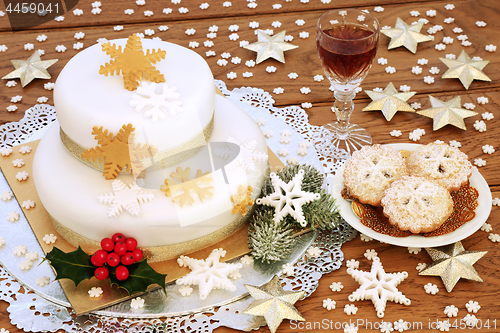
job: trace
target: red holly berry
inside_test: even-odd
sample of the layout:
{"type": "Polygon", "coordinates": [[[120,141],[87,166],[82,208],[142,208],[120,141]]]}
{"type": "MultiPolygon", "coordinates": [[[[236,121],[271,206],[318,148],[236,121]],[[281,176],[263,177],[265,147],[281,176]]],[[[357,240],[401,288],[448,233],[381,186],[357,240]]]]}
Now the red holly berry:
{"type": "Polygon", "coordinates": [[[117,254],[113,252],[111,253],[109,253],[107,257],[107,262],[110,266],[114,267],[118,265],[120,262],[120,256],[117,254]]]}
{"type": "Polygon", "coordinates": [[[123,242],[119,242],[115,244],[114,248],[114,252],[120,256],[123,256],[127,251],[127,245],[123,242]]]}
{"type": "Polygon", "coordinates": [[[125,236],[123,234],[119,233],[115,233],[112,237],[113,242],[116,243],[120,242],[121,241],[125,241],[125,236]]]}
{"type": "Polygon", "coordinates": [[[139,262],[143,257],[143,251],[137,248],[136,249],[132,251],[132,253],[135,259],[135,262],[139,262]]]}
{"type": "Polygon", "coordinates": [[[99,267],[104,265],[104,263],[103,263],[98,260],[96,255],[95,254],[91,256],[91,263],[95,266],[99,267]]]}
{"type": "Polygon", "coordinates": [[[130,252],[136,249],[137,247],[137,241],[133,238],[127,238],[125,241],[125,242],[127,246],[128,251],[130,252]]]}
{"type": "Polygon", "coordinates": [[[133,254],[130,252],[126,252],[121,258],[121,263],[125,265],[130,265],[134,263],[135,262],[135,258],[133,254]]]}
{"type": "Polygon", "coordinates": [[[94,255],[96,257],[96,261],[102,264],[106,263],[108,254],[106,251],[101,249],[102,250],[97,250],[94,255]]]}
{"type": "Polygon", "coordinates": [[[103,238],[101,241],[101,248],[106,251],[108,252],[112,252],[114,248],[114,241],[110,238],[103,238]]]}
{"type": "Polygon", "coordinates": [[[94,276],[99,280],[103,280],[107,278],[109,274],[109,272],[107,268],[103,267],[98,267],[95,271],[94,276]]]}
{"type": "Polygon", "coordinates": [[[124,266],[121,265],[117,267],[116,270],[115,274],[117,279],[121,281],[128,279],[129,273],[128,269],[124,266]]]}

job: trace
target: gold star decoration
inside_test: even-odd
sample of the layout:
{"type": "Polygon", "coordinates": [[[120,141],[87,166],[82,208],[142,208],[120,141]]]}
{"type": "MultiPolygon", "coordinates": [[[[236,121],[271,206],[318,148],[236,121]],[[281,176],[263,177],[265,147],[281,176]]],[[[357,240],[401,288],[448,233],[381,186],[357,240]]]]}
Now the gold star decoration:
{"type": "Polygon", "coordinates": [[[260,287],[245,285],[246,288],[250,294],[255,300],[243,313],[256,316],[264,316],[269,328],[272,333],[275,333],[281,322],[285,319],[304,321],[305,320],[293,305],[296,302],[304,296],[305,291],[285,291],[283,290],[278,276],[274,276],[268,283],[260,287]]]}
{"type": "Polygon", "coordinates": [[[434,96],[429,95],[430,101],[433,108],[417,111],[417,114],[432,118],[433,118],[433,130],[435,131],[448,124],[453,125],[461,129],[466,130],[466,127],[463,119],[476,115],[476,112],[461,108],[461,99],[459,95],[446,102],[433,97],[434,96]]]}
{"type": "Polygon", "coordinates": [[[102,50],[113,59],[108,62],[104,66],[100,66],[99,73],[107,76],[108,74],[113,75],[122,73],[125,89],[132,91],[136,89],[139,85],[140,81],[143,77],[155,83],[165,82],[164,76],[152,65],[166,58],[166,51],[162,50],[147,50],[144,55],[141,38],[135,34],[131,36],[129,36],[125,47],[122,52],[122,47],[108,42],[102,44],[102,50]]]}
{"type": "Polygon", "coordinates": [[[431,41],[432,38],[419,32],[423,26],[423,22],[418,23],[410,25],[406,24],[402,19],[398,17],[396,23],[395,28],[383,29],[381,31],[383,34],[391,38],[388,48],[389,50],[398,47],[403,46],[407,49],[413,53],[416,53],[417,48],[417,44],[422,42],[431,41]]]}
{"type": "Polygon", "coordinates": [[[298,46],[288,43],[284,41],[286,31],[283,31],[273,36],[270,36],[258,29],[258,41],[254,43],[248,45],[243,48],[256,52],[257,52],[257,56],[256,63],[258,64],[263,61],[269,58],[273,58],[285,64],[284,54],[284,50],[285,51],[297,48],[298,46]]]}
{"type": "Polygon", "coordinates": [[[416,112],[406,101],[413,96],[417,92],[403,92],[399,93],[395,88],[391,81],[384,90],[383,92],[372,91],[364,90],[372,100],[372,101],[369,105],[362,109],[362,111],[368,111],[381,110],[387,121],[390,121],[397,111],[416,112]]]}
{"type": "Polygon", "coordinates": [[[1,79],[9,79],[20,78],[21,83],[23,88],[24,87],[36,78],[43,79],[51,79],[51,76],[46,69],[58,61],[57,59],[46,60],[42,61],[37,50],[26,60],[10,60],[12,64],[15,68],[15,70],[6,75],[1,79]]]}
{"type": "Polygon", "coordinates": [[[461,82],[467,91],[473,80],[491,81],[491,79],[482,72],[483,68],[490,62],[486,60],[475,61],[471,59],[467,53],[463,49],[460,54],[456,60],[455,59],[439,58],[449,69],[443,74],[442,78],[458,78],[461,82]]]}
{"type": "Polygon", "coordinates": [[[466,251],[461,242],[455,242],[457,243],[435,248],[426,248],[426,250],[432,259],[433,261],[430,265],[419,273],[419,275],[430,276],[440,276],[444,284],[447,291],[450,293],[460,278],[481,282],[483,281],[478,274],[472,265],[475,263],[487,253],[487,251],[466,251]]]}

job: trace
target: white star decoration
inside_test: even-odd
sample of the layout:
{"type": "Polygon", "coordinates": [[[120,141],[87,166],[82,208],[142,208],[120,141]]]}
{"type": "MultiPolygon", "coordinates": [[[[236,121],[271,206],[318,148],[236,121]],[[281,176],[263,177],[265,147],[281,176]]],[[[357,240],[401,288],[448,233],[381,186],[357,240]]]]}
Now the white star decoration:
{"type": "Polygon", "coordinates": [[[389,50],[397,47],[404,46],[413,53],[416,53],[417,48],[417,44],[421,42],[431,41],[433,39],[431,37],[424,35],[420,32],[423,26],[423,21],[416,24],[409,25],[405,23],[402,19],[398,17],[396,23],[395,28],[386,29],[382,29],[380,32],[391,38],[388,48],[389,50]]]}
{"type": "Polygon", "coordinates": [[[356,269],[348,268],[347,273],[353,277],[361,286],[347,298],[352,302],[355,301],[368,299],[373,302],[378,318],[383,318],[387,301],[391,301],[409,306],[412,302],[402,294],[396,287],[408,276],[408,272],[390,273],[386,273],[384,270],[379,258],[375,257],[373,260],[371,270],[370,272],[361,271],[356,269]]]}
{"type": "Polygon", "coordinates": [[[303,227],[307,225],[302,209],[302,205],[320,198],[320,194],[318,193],[306,192],[301,189],[305,171],[301,169],[290,182],[286,183],[278,177],[275,173],[271,173],[270,175],[275,192],[263,198],[257,199],[255,203],[269,206],[273,206],[275,209],[275,214],[273,220],[277,224],[286,216],[289,214],[303,227]]]}
{"type": "Polygon", "coordinates": [[[148,202],[154,199],[154,194],[145,191],[134,182],[128,186],[121,181],[122,180],[114,179],[112,185],[113,193],[101,194],[98,199],[100,203],[109,205],[111,206],[108,212],[108,217],[116,217],[124,210],[125,210],[134,216],[138,216],[140,212],[139,202],[140,203],[148,202]]]}
{"type": "MultiPolygon", "coordinates": [[[[258,144],[256,140],[249,140],[243,144],[233,137],[231,136],[225,141],[235,144],[239,146],[240,150],[238,154],[234,160],[227,165],[227,168],[230,170],[240,167],[244,168],[247,172],[252,171],[256,169],[256,162],[261,161],[267,160],[268,156],[266,153],[263,153],[256,150],[257,144],[258,144]]],[[[230,146],[229,148],[215,148],[215,154],[220,157],[228,159],[233,156],[234,156],[233,151],[230,146]]]]}
{"type": "Polygon", "coordinates": [[[228,276],[233,273],[238,271],[242,267],[242,263],[221,263],[220,258],[224,256],[226,252],[221,249],[214,249],[207,259],[195,259],[185,256],[181,256],[178,260],[179,265],[182,267],[188,266],[192,271],[190,273],[176,281],[177,285],[199,285],[199,296],[201,300],[204,300],[213,289],[223,289],[231,291],[237,290],[233,283],[229,280],[228,276]]]}
{"type": "Polygon", "coordinates": [[[183,111],[182,101],[176,87],[169,87],[165,84],[162,85],[162,93],[160,94],[156,93],[156,83],[152,82],[150,83],[143,81],[137,89],[135,94],[132,95],[132,99],[129,104],[130,106],[135,107],[135,112],[144,112],[144,116],[155,121],[159,119],[166,119],[168,115],[172,116],[183,111]]]}

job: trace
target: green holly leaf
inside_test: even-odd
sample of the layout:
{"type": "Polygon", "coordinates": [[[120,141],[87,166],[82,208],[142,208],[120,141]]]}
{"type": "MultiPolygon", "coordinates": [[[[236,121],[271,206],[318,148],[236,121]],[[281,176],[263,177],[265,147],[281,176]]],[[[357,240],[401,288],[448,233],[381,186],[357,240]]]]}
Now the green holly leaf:
{"type": "Polygon", "coordinates": [[[165,290],[165,280],[166,274],[161,274],[155,271],[147,262],[147,260],[143,260],[139,262],[128,266],[129,273],[129,277],[125,280],[121,281],[116,278],[115,269],[110,272],[109,279],[111,280],[111,284],[116,284],[120,287],[126,289],[129,293],[131,295],[136,292],[142,292],[146,291],[150,285],[156,284],[160,285],[165,290]]]}
{"type": "Polygon", "coordinates": [[[46,255],[45,259],[49,261],[51,266],[56,270],[56,279],[62,279],[66,278],[72,280],[76,286],[81,282],[94,276],[95,266],[91,262],[90,255],[84,252],[80,247],[76,250],[72,252],[66,253],[54,246],[53,249],[46,255]]]}

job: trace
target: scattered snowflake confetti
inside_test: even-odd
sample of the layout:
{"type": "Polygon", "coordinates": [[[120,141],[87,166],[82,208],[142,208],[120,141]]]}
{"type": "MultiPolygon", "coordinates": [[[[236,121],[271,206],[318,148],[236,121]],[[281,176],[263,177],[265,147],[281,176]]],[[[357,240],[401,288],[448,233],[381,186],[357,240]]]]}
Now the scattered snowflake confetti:
{"type": "Polygon", "coordinates": [[[29,260],[24,260],[19,264],[19,268],[22,270],[28,270],[32,268],[33,264],[33,262],[29,260]]]}
{"type": "Polygon", "coordinates": [[[163,11],[164,14],[170,14],[174,11],[170,8],[164,8],[163,11]]]}
{"type": "Polygon", "coordinates": [[[453,17],[449,17],[444,19],[444,23],[450,24],[454,22],[455,19],[453,17]]]}
{"type": "Polygon", "coordinates": [[[188,13],[189,12],[188,8],[184,7],[181,7],[178,9],[179,13],[184,14],[188,13]]]}
{"type": "Polygon", "coordinates": [[[87,291],[90,297],[95,298],[100,297],[102,295],[103,291],[101,287],[93,287],[87,291]]]}
{"type": "Polygon", "coordinates": [[[321,249],[317,247],[312,246],[308,248],[307,251],[308,256],[312,258],[319,257],[321,254],[321,249]]]}
{"type": "Polygon", "coordinates": [[[439,290],[437,286],[437,285],[431,283],[427,283],[424,287],[426,293],[429,294],[435,295],[439,290]]]}
{"type": "Polygon", "coordinates": [[[289,165],[293,166],[298,164],[299,162],[297,158],[298,157],[289,157],[286,161],[288,165],[289,165]]]}
{"type": "Polygon", "coordinates": [[[329,298],[323,300],[323,307],[327,309],[327,310],[331,310],[335,309],[336,303],[335,301],[329,298]]]}
{"type": "Polygon", "coordinates": [[[249,24],[249,27],[253,29],[255,29],[259,27],[259,22],[255,21],[251,21],[249,24]]]}
{"type": "Polygon", "coordinates": [[[10,101],[13,103],[16,103],[22,100],[22,96],[18,95],[14,96],[13,96],[10,101]]]}
{"type": "Polygon", "coordinates": [[[482,149],[485,154],[493,154],[495,151],[494,147],[490,145],[486,145],[482,146],[482,149]]]}
{"type": "Polygon", "coordinates": [[[294,72],[292,72],[288,74],[288,78],[290,79],[294,79],[298,78],[298,74],[294,72]]]}
{"type": "Polygon", "coordinates": [[[302,148],[306,148],[306,149],[310,147],[310,142],[306,140],[299,142],[299,147],[302,148]]]}
{"type": "Polygon", "coordinates": [[[453,305],[448,305],[450,306],[446,306],[444,310],[444,314],[448,316],[449,317],[457,317],[458,312],[458,308],[457,307],[453,305]]]}
{"type": "Polygon", "coordinates": [[[132,299],[130,303],[130,307],[133,309],[137,310],[138,309],[143,308],[145,301],[144,299],[140,297],[135,297],[137,298],[132,299]]]}
{"type": "Polygon", "coordinates": [[[193,292],[193,288],[192,288],[188,285],[181,285],[183,286],[179,286],[178,290],[181,295],[184,296],[189,296],[193,292]]]}
{"type": "Polygon", "coordinates": [[[471,299],[469,302],[465,304],[466,308],[467,308],[468,312],[473,313],[477,313],[481,307],[477,301],[473,301],[471,299]]]}
{"type": "Polygon", "coordinates": [[[5,45],[0,45],[0,52],[6,52],[8,49],[9,48],[5,45]]]}
{"type": "Polygon", "coordinates": [[[476,120],[473,126],[477,131],[482,132],[486,131],[486,125],[484,121],[482,120],[476,120]]]}
{"type": "Polygon", "coordinates": [[[374,8],[374,11],[377,12],[383,12],[384,10],[384,8],[380,6],[378,6],[374,8]]]}
{"type": "Polygon", "coordinates": [[[452,54],[446,54],[445,57],[446,59],[450,59],[452,60],[456,59],[456,55],[452,54]]]}
{"type": "Polygon", "coordinates": [[[26,259],[31,261],[34,262],[32,261],[37,261],[39,256],[38,257],[38,253],[34,251],[29,251],[31,252],[26,253],[25,257],[26,259]]]}
{"type": "Polygon", "coordinates": [[[276,72],[277,68],[274,66],[267,66],[266,68],[266,72],[268,73],[272,73],[276,72]]]}
{"type": "Polygon", "coordinates": [[[366,250],[364,254],[365,258],[369,259],[367,260],[373,260],[376,256],[377,258],[378,253],[373,249],[369,249],[367,250],[366,250]]]}
{"type": "Polygon", "coordinates": [[[151,29],[146,29],[144,32],[145,35],[147,36],[151,36],[155,34],[155,31],[151,29]]]}
{"type": "Polygon", "coordinates": [[[396,69],[392,66],[387,66],[385,69],[386,73],[391,74],[395,73],[396,71],[396,69]]]}
{"type": "Polygon", "coordinates": [[[490,233],[488,237],[489,240],[496,243],[496,242],[500,242],[500,235],[498,234],[490,233]]]}
{"type": "Polygon", "coordinates": [[[13,250],[14,255],[19,256],[19,257],[25,255],[27,252],[27,247],[23,245],[18,245],[20,246],[15,247],[14,252],[13,250]]]}
{"type": "Polygon", "coordinates": [[[228,73],[227,74],[227,78],[233,80],[231,79],[235,79],[237,76],[238,75],[234,72],[230,72],[228,73]]]}
{"type": "Polygon", "coordinates": [[[29,176],[28,172],[24,171],[21,171],[17,173],[15,177],[18,181],[23,181],[27,180],[29,176]]]}
{"type": "Polygon", "coordinates": [[[421,248],[417,247],[408,247],[408,250],[410,254],[417,254],[421,252],[421,248]]]}
{"type": "Polygon", "coordinates": [[[446,45],[443,43],[439,43],[435,45],[435,49],[439,51],[442,51],[446,49],[446,45]]]}
{"type": "Polygon", "coordinates": [[[297,151],[297,155],[302,156],[306,156],[308,152],[306,148],[298,148],[297,151]]]}
{"type": "Polygon", "coordinates": [[[405,92],[409,92],[411,89],[411,87],[407,85],[401,85],[399,88],[400,91],[405,92]]]}
{"type": "Polygon", "coordinates": [[[473,44],[472,43],[468,41],[462,41],[461,45],[465,46],[469,46],[473,44]]]}
{"type": "Polygon", "coordinates": [[[13,112],[17,110],[19,108],[15,105],[10,105],[6,108],[8,112],[13,112]]]}
{"type": "Polygon", "coordinates": [[[307,87],[302,87],[301,89],[300,87],[300,92],[303,94],[309,94],[311,91],[311,89],[307,87]]]}
{"type": "Polygon", "coordinates": [[[66,46],[62,45],[57,45],[55,48],[56,51],[59,52],[65,52],[67,50],[66,46]]]}
{"type": "Polygon", "coordinates": [[[57,238],[58,237],[53,234],[46,234],[45,236],[44,234],[43,241],[47,244],[54,244],[56,242],[57,238]]]}
{"type": "Polygon", "coordinates": [[[250,265],[254,263],[254,258],[249,255],[244,255],[240,260],[241,263],[245,265],[250,265]]]}
{"type": "Polygon", "coordinates": [[[418,263],[416,267],[417,272],[418,271],[421,271],[427,267],[427,264],[425,263],[418,263]]]}
{"type": "Polygon", "coordinates": [[[273,89],[273,93],[277,94],[281,94],[284,93],[284,89],[280,87],[275,88],[273,89]]]}
{"type": "Polygon", "coordinates": [[[210,40],[207,40],[203,42],[203,45],[206,47],[212,47],[214,46],[214,42],[210,40]]]}
{"type": "Polygon", "coordinates": [[[234,33],[230,34],[228,38],[232,41],[235,41],[239,39],[239,35],[237,33],[234,33]]]}
{"type": "Polygon", "coordinates": [[[412,73],[416,75],[418,75],[422,73],[422,68],[418,66],[413,66],[412,69],[412,73]]]}
{"type": "Polygon", "coordinates": [[[20,217],[20,213],[15,211],[13,212],[8,213],[7,217],[7,221],[8,221],[13,223],[18,221],[20,217]]]}
{"type": "Polygon", "coordinates": [[[83,10],[79,9],[75,9],[74,11],[73,9],[73,14],[76,16],[81,16],[83,14],[83,10]]]}
{"type": "Polygon", "coordinates": [[[378,64],[382,65],[386,65],[388,62],[386,58],[381,57],[377,59],[378,64]]]}
{"type": "Polygon", "coordinates": [[[286,276],[294,276],[295,273],[293,265],[289,263],[285,264],[283,264],[281,269],[282,273],[286,276]]]}
{"type": "Polygon", "coordinates": [[[46,276],[43,276],[36,279],[36,284],[41,287],[43,287],[49,284],[50,282],[50,278],[46,276]]]}
{"type": "Polygon", "coordinates": [[[398,137],[402,135],[402,132],[399,130],[394,130],[390,132],[390,135],[394,137],[398,137]]]}
{"type": "Polygon", "coordinates": [[[362,233],[360,233],[360,239],[363,241],[367,242],[372,240],[374,239],[362,233]]]}
{"type": "Polygon", "coordinates": [[[477,102],[480,104],[484,104],[483,105],[488,103],[489,101],[489,99],[487,97],[481,96],[477,98],[477,102]]]}
{"type": "Polygon", "coordinates": [[[474,160],[474,165],[479,166],[477,167],[482,167],[486,165],[486,161],[481,158],[477,158],[475,159],[474,160]]]}
{"type": "Polygon", "coordinates": [[[207,3],[204,3],[200,4],[199,8],[203,10],[205,10],[209,8],[209,4],[207,3]]]}
{"type": "Polygon", "coordinates": [[[420,15],[420,13],[418,11],[414,10],[412,11],[410,11],[410,15],[414,17],[416,17],[420,15]]]}
{"type": "Polygon", "coordinates": [[[312,103],[308,102],[303,102],[302,104],[301,102],[301,107],[305,109],[308,109],[312,107],[312,103]]]}
{"type": "Polygon", "coordinates": [[[475,24],[479,27],[484,27],[486,26],[486,22],[482,21],[476,21],[475,24]]]}
{"type": "Polygon", "coordinates": [[[344,307],[344,313],[346,313],[348,315],[355,315],[357,313],[358,309],[354,304],[346,304],[344,307]]]}
{"type": "Polygon", "coordinates": [[[472,103],[464,103],[463,107],[469,110],[473,110],[475,107],[476,106],[472,103]]]}
{"type": "Polygon", "coordinates": [[[341,282],[334,282],[329,286],[332,291],[335,292],[340,292],[344,287],[341,282]]]}
{"type": "Polygon", "coordinates": [[[299,37],[303,39],[305,39],[309,37],[309,32],[303,31],[299,33],[299,37]]]}
{"type": "Polygon", "coordinates": [[[492,205],[495,206],[500,206],[500,198],[493,198],[492,201],[492,205]]]}
{"type": "Polygon", "coordinates": [[[431,75],[432,74],[435,75],[439,73],[440,71],[438,67],[431,67],[429,71],[431,75]]]}
{"type": "Polygon", "coordinates": [[[424,83],[431,84],[435,83],[434,82],[434,77],[430,76],[425,76],[424,79],[424,83]]]}
{"type": "Polygon", "coordinates": [[[249,45],[249,42],[245,40],[243,40],[239,42],[240,47],[245,47],[249,45]]]}
{"type": "Polygon", "coordinates": [[[486,232],[491,232],[493,229],[491,225],[491,224],[485,222],[481,227],[480,230],[486,232]]]}
{"type": "Polygon", "coordinates": [[[195,41],[190,41],[192,42],[188,42],[190,43],[188,44],[190,48],[195,48],[199,47],[199,43],[195,41]]]}
{"type": "Polygon", "coordinates": [[[24,43],[24,50],[30,51],[34,49],[34,44],[30,43],[26,43],[25,45],[24,43]]]}
{"type": "Polygon", "coordinates": [[[84,44],[80,42],[75,43],[73,45],[73,49],[78,50],[82,49],[84,46],[84,44]]]}
{"type": "Polygon", "coordinates": [[[288,156],[289,152],[288,149],[284,148],[280,148],[278,151],[278,155],[283,156],[281,157],[285,157],[288,156]]]}
{"type": "Polygon", "coordinates": [[[43,42],[47,40],[47,36],[43,34],[42,35],[38,35],[36,39],[39,42],[43,42]]]}
{"type": "Polygon", "coordinates": [[[17,85],[17,82],[13,80],[9,80],[8,82],[7,80],[6,86],[9,87],[13,87],[17,85]]]}
{"type": "Polygon", "coordinates": [[[323,81],[324,80],[324,76],[319,74],[317,75],[316,75],[313,77],[314,81],[319,82],[323,81]]]}
{"type": "Polygon", "coordinates": [[[494,117],[492,113],[488,112],[484,112],[483,114],[482,112],[482,118],[485,120],[492,120],[494,117]]]}
{"type": "Polygon", "coordinates": [[[10,191],[3,191],[0,196],[1,200],[5,202],[10,201],[13,197],[13,193],[10,191]]]}
{"type": "Polygon", "coordinates": [[[49,83],[44,83],[44,89],[49,90],[53,90],[53,89],[55,85],[55,83],[51,82],[47,82],[49,83]]]}
{"type": "Polygon", "coordinates": [[[222,66],[226,66],[228,63],[228,61],[224,59],[218,59],[217,61],[217,65],[222,66]]]}
{"type": "Polygon", "coordinates": [[[489,44],[485,46],[485,50],[489,52],[495,52],[497,48],[498,47],[492,44],[489,44]]]}
{"type": "Polygon", "coordinates": [[[467,326],[471,328],[475,327],[478,322],[478,320],[476,316],[474,315],[468,314],[461,320],[465,322],[467,326]]]}
{"type": "Polygon", "coordinates": [[[357,269],[359,266],[359,261],[358,261],[354,259],[351,259],[346,261],[346,267],[348,268],[357,269]]]}
{"type": "Polygon", "coordinates": [[[74,34],[74,38],[78,40],[83,39],[85,37],[85,33],[81,32],[78,32],[74,34]]]}

